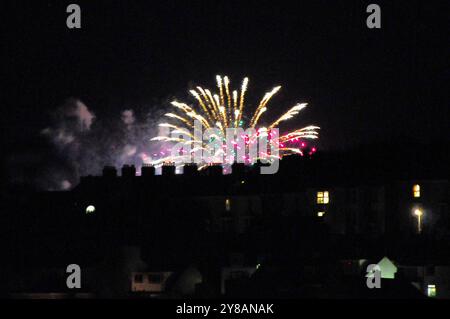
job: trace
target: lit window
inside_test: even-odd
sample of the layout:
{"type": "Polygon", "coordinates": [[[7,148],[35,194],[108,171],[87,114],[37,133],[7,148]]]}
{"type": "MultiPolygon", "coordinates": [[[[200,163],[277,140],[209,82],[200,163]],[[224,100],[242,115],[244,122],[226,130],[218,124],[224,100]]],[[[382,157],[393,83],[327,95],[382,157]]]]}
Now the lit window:
{"type": "Polygon", "coordinates": [[[416,198],[420,198],[421,194],[420,193],[420,186],[419,184],[415,184],[413,187],[413,197],[416,198]]]}
{"type": "Polygon", "coordinates": [[[321,211],[323,212],[318,212],[317,215],[319,217],[323,217],[325,213],[326,212],[321,211]]]}
{"type": "Polygon", "coordinates": [[[320,204],[328,204],[329,202],[329,193],[328,191],[325,191],[321,192],[317,192],[317,203],[320,204]]]}
{"type": "Polygon", "coordinates": [[[230,199],[226,199],[225,202],[225,209],[226,211],[230,211],[231,209],[231,204],[230,199]]]}
{"type": "Polygon", "coordinates": [[[427,290],[427,296],[430,297],[436,297],[436,286],[434,285],[428,285],[427,290]]]}
{"type": "Polygon", "coordinates": [[[86,207],[85,213],[87,214],[91,214],[95,212],[95,206],[91,205],[90,205],[86,207]]]}

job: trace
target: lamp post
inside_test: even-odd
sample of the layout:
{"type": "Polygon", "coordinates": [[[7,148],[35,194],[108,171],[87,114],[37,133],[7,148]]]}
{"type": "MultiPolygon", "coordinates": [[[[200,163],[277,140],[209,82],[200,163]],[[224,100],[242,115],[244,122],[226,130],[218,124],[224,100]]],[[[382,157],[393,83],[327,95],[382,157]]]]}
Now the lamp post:
{"type": "Polygon", "coordinates": [[[417,222],[418,232],[420,234],[422,230],[422,221],[423,211],[420,209],[416,209],[414,210],[414,214],[417,218],[417,222]]]}

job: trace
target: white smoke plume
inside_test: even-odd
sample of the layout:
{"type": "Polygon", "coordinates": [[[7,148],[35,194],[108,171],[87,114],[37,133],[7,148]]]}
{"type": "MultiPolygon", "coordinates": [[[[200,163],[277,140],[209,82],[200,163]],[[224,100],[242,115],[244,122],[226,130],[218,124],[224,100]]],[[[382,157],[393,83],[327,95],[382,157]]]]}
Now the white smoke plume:
{"type": "Polygon", "coordinates": [[[143,112],[137,115],[135,111],[128,108],[105,119],[98,119],[93,111],[80,100],[71,98],[53,114],[53,124],[42,130],[41,134],[47,138],[54,147],[54,160],[45,171],[46,176],[41,179],[46,182],[39,186],[45,189],[60,190],[67,190],[78,184],[80,176],[95,175],[100,175],[104,165],[113,165],[119,170],[125,164],[135,165],[138,171],[143,163],[147,163],[151,160],[154,153],[159,153],[159,146],[149,140],[156,134],[158,128],[157,124],[158,114],[150,114],[143,112]]]}
{"type": "Polygon", "coordinates": [[[84,103],[76,99],[70,99],[56,112],[55,116],[56,126],[52,127],[48,127],[42,130],[41,133],[50,137],[53,141],[55,145],[61,146],[65,146],[74,142],[78,134],[89,131],[94,120],[95,116],[87,107],[84,103]]]}
{"type": "Polygon", "coordinates": [[[91,112],[89,110],[85,104],[78,100],[74,100],[74,107],[70,110],[71,114],[71,115],[76,117],[80,126],[81,131],[85,130],[89,130],[95,118],[95,115],[91,112]]]}

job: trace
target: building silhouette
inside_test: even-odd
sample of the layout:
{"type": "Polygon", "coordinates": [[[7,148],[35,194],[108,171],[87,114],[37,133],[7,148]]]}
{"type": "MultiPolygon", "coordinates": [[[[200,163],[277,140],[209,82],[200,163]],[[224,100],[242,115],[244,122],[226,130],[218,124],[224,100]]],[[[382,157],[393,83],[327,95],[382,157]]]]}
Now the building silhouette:
{"type": "MultiPolygon", "coordinates": [[[[365,267],[371,261],[376,262],[387,256],[397,264],[398,285],[385,295],[379,293],[366,296],[414,296],[410,288],[422,295],[433,294],[437,297],[450,297],[450,291],[445,283],[450,276],[448,245],[450,234],[448,173],[439,166],[415,165],[421,159],[385,161],[358,152],[336,154],[318,153],[314,158],[295,156],[282,158],[278,173],[271,175],[259,174],[260,163],[250,166],[235,163],[230,174],[223,174],[222,166],[212,165],[199,172],[195,164],[186,165],[181,174],[176,174],[175,165],[165,164],[159,176],[153,166],[145,165],[137,171],[135,166],[122,166],[119,176],[115,167],[105,166],[100,176],[85,176],[71,191],[22,194],[6,199],[7,214],[3,215],[3,232],[8,239],[4,244],[3,254],[17,274],[26,274],[28,264],[39,270],[58,269],[59,279],[63,266],[76,262],[87,270],[85,292],[94,296],[179,295],[186,293],[202,296],[219,296],[223,294],[257,296],[259,292],[270,291],[281,296],[314,297],[355,296],[339,286],[365,291],[365,267]],[[108,294],[102,285],[99,277],[110,278],[108,294]]],[[[3,278],[4,293],[28,293],[27,284],[41,292],[46,290],[36,284],[22,282],[22,288],[10,278],[3,278]]],[[[58,281],[57,291],[64,291],[64,285],[58,281]]]]}

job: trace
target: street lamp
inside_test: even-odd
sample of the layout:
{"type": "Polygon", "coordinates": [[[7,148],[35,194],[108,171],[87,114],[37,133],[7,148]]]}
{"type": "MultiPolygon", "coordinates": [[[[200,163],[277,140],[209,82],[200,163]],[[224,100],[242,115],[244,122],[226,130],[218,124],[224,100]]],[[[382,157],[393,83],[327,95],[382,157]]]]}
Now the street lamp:
{"type": "Polygon", "coordinates": [[[420,234],[422,230],[422,220],[423,212],[422,210],[417,208],[417,209],[414,210],[414,214],[417,218],[418,233],[420,234]]]}
{"type": "Polygon", "coordinates": [[[86,207],[85,213],[88,214],[92,214],[94,213],[96,209],[95,206],[91,205],[90,205],[86,207]]]}

